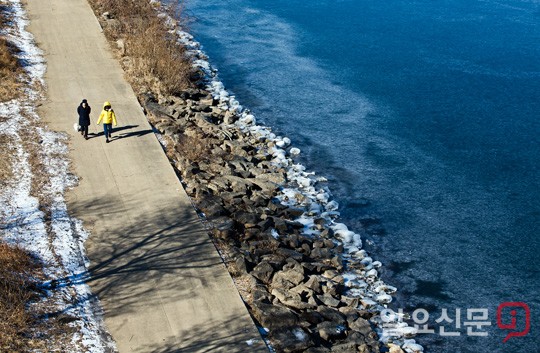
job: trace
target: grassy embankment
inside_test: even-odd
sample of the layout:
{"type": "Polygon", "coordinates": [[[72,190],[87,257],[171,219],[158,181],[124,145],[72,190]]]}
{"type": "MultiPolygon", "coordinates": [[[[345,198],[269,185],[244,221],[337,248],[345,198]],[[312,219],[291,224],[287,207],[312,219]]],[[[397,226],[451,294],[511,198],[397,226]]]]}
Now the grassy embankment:
{"type": "MultiPolygon", "coordinates": [[[[42,276],[41,267],[35,258],[21,248],[3,243],[0,236],[0,352],[24,352],[36,349],[47,351],[45,343],[36,339],[36,332],[41,322],[29,308],[29,303],[42,295],[36,285],[36,279],[42,276]]],[[[0,35],[0,102],[6,102],[21,97],[21,89],[24,84],[23,77],[24,73],[19,61],[14,55],[17,49],[5,38],[0,35]]],[[[13,141],[6,135],[0,132],[0,189],[4,189],[13,178],[13,166],[12,149],[13,141]]],[[[6,4],[0,3],[0,29],[4,30],[10,26],[6,4]]],[[[8,225],[0,219],[0,230],[8,225]]]]}
{"type": "MultiPolygon", "coordinates": [[[[117,51],[126,72],[126,77],[137,92],[145,92],[150,91],[157,95],[175,94],[191,86],[190,77],[192,72],[190,62],[186,60],[184,48],[176,43],[176,36],[169,32],[164,18],[157,17],[154,6],[146,1],[116,0],[88,0],[99,16],[105,12],[109,13],[105,34],[112,43],[117,43],[117,51]]],[[[42,267],[32,255],[19,248],[4,244],[0,237],[0,352],[25,352],[35,350],[46,352],[54,347],[47,347],[47,339],[56,334],[62,336],[63,331],[45,327],[37,312],[31,308],[30,303],[40,298],[42,294],[36,286],[37,278],[42,278],[42,267]]],[[[24,71],[15,55],[17,50],[6,38],[0,37],[0,103],[23,97],[21,93],[25,83],[24,71]]],[[[13,177],[12,142],[8,136],[0,132],[0,188],[5,188],[13,177]]],[[[0,2],[0,28],[4,29],[10,26],[7,4],[0,2]]],[[[176,20],[180,18],[179,13],[171,13],[176,20]]],[[[40,167],[33,160],[32,169],[40,167]]],[[[0,222],[0,230],[7,225],[0,222]]],[[[49,326],[55,326],[54,322],[49,322],[49,326]]],[[[20,131],[23,135],[28,132],[20,131]]]]}
{"type": "MultiPolygon", "coordinates": [[[[191,86],[190,77],[192,72],[191,63],[185,58],[185,48],[177,43],[176,34],[169,32],[170,25],[165,18],[156,16],[156,5],[144,0],[137,1],[127,0],[88,0],[104,28],[104,32],[118,54],[126,74],[127,79],[137,93],[151,92],[157,95],[173,95],[191,86]]],[[[183,17],[179,10],[181,6],[171,6],[170,16],[177,21],[182,21],[183,17]]]]}

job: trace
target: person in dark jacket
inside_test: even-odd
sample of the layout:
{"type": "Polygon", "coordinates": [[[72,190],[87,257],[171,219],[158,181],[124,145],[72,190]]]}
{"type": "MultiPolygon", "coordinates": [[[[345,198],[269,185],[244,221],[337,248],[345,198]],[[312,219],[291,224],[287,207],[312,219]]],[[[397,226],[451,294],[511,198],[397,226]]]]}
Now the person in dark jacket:
{"type": "Polygon", "coordinates": [[[88,104],[87,100],[85,99],[84,98],[77,109],[77,110],[79,117],[79,123],[81,135],[86,139],[88,139],[88,129],[91,122],[90,121],[90,116],[91,108],[88,104]]]}

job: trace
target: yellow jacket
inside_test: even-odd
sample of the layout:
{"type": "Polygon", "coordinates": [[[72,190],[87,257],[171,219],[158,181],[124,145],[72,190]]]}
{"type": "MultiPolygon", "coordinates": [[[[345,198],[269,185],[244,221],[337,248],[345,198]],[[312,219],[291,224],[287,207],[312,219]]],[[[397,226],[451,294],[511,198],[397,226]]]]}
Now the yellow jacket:
{"type": "Polygon", "coordinates": [[[105,107],[112,107],[111,106],[110,102],[105,102],[103,108],[104,106],[104,108],[101,113],[97,122],[98,125],[102,120],[104,124],[109,124],[113,123],[115,127],[117,124],[116,117],[114,111],[110,108],[109,110],[105,110],[105,107]]]}

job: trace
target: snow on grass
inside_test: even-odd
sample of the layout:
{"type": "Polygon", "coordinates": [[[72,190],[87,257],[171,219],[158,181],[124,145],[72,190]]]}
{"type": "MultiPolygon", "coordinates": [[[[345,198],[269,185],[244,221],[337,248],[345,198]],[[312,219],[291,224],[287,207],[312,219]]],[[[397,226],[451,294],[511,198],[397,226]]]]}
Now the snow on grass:
{"type": "Polygon", "coordinates": [[[69,216],[64,196],[67,189],[76,185],[77,180],[69,171],[67,135],[40,128],[40,119],[35,109],[41,98],[40,88],[45,84],[43,78],[46,68],[42,53],[35,45],[31,34],[25,28],[29,24],[20,0],[8,0],[13,21],[11,26],[7,31],[6,36],[20,51],[17,55],[25,70],[27,87],[21,99],[0,103],[0,132],[8,136],[13,143],[11,150],[13,154],[13,176],[4,189],[0,190],[0,217],[4,224],[0,234],[0,238],[7,243],[16,244],[39,257],[44,267],[44,272],[48,279],[43,285],[47,295],[42,299],[52,314],[60,314],[75,320],[70,324],[76,331],[67,347],[61,347],[71,352],[108,352],[116,350],[114,344],[104,328],[98,303],[85,281],[88,277],[88,260],[85,255],[84,242],[88,236],[80,221],[69,216]],[[35,136],[40,140],[39,150],[32,153],[39,155],[41,168],[39,177],[45,180],[40,190],[35,190],[35,166],[31,161],[27,142],[23,136],[35,136]],[[44,199],[47,203],[46,208],[41,204],[44,199]]]}

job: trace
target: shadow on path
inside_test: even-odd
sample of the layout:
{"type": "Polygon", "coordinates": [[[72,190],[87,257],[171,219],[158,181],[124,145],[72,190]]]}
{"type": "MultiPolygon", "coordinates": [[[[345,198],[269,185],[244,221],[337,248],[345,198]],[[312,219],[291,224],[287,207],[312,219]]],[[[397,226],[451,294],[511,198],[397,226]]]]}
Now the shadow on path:
{"type": "MultiPolygon", "coordinates": [[[[146,135],[153,132],[152,129],[143,130],[139,130],[125,133],[118,135],[117,134],[122,131],[132,129],[139,127],[139,125],[125,125],[127,126],[116,127],[112,128],[112,141],[125,138],[132,137],[138,137],[146,135]]],[[[90,139],[99,137],[104,136],[104,131],[98,132],[89,132],[88,137],[90,139]]]]}
{"type": "MultiPolygon", "coordinates": [[[[69,205],[72,215],[89,214],[102,217],[106,209],[106,216],[118,221],[114,227],[99,232],[93,231],[91,241],[86,243],[91,264],[87,271],[73,274],[49,284],[46,289],[65,287],[86,283],[91,286],[92,296],[80,298],[73,308],[84,302],[96,303],[98,297],[104,308],[107,317],[125,317],[129,314],[148,310],[148,304],[162,303],[156,309],[162,307],[175,308],[168,316],[179,322],[171,331],[175,333],[169,336],[162,342],[143,347],[134,347],[136,352],[225,352],[229,353],[250,351],[246,340],[255,339],[260,345],[264,345],[260,336],[246,338],[246,333],[253,332],[253,323],[235,315],[223,307],[228,301],[222,302],[223,282],[231,280],[226,270],[216,272],[216,266],[224,266],[208,235],[189,207],[163,207],[147,212],[138,200],[124,200],[121,206],[114,198],[96,198],[83,202],[75,201],[69,205]],[[211,315],[185,326],[185,320],[179,317],[178,303],[184,303],[181,307],[193,305],[209,305],[211,315]],[[123,218],[126,209],[137,209],[139,216],[130,222],[123,218]],[[199,292],[211,293],[211,300],[193,301],[199,292]],[[215,278],[216,273],[228,275],[215,278]],[[220,327],[219,334],[215,327],[220,327]]],[[[67,311],[49,313],[50,317],[59,315],[67,311]]]]}

